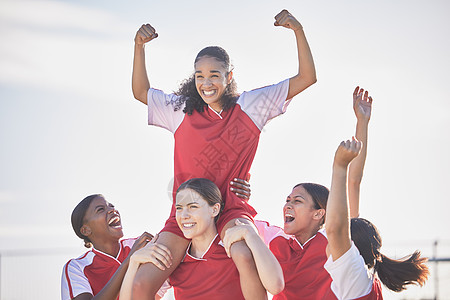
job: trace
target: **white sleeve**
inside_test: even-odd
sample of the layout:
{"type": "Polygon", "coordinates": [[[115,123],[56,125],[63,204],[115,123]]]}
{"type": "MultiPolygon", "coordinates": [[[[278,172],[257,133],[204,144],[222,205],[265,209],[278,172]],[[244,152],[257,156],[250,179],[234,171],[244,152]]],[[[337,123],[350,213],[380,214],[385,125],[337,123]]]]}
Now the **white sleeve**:
{"type": "Polygon", "coordinates": [[[366,266],[363,258],[356,247],[353,242],[351,248],[343,255],[335,261],[332,260],[331,254],[324,266],[332,278],[331,288],[338,299],[354,299],[365,296],[371,292],[374,277],[371,271],[366,266]]]}
{"type": "Polygon", "coordinates": [[[180,97],[174,94],[166,94],[160,90],[150,88],[147,95],[148,117],[148,124],[158,126],[166,129],[174,133],[178,127],[181,123],[185,115],[183,112],[185,105],[184,102],[177,111],[174,111],[176,104],[180,97]]]}
{"type": "Polygon", "coordinates": [[[69,300],[83,293],[89,293],[93,295],[93,292],[90,285],[88,280],[85,276],[80,266],[72,260],[64,266],[62,274],[61,285],[61,300],[69,300]]]}
{"type": "Polygon", "coordinates": [[[156,294],[162,298],[172,286],[169,283],[167,279],[162,285],[156,294]]]}
{"type": "Polygon", "coordinates": [[[253,121],[260,130],[266,125],[269,120],[285,112],[287,107],[292,99],[286,99],[289,91],[289,78],[277,84],[242,93],[237,102],[241,107],[241,108],[253,121]]]}

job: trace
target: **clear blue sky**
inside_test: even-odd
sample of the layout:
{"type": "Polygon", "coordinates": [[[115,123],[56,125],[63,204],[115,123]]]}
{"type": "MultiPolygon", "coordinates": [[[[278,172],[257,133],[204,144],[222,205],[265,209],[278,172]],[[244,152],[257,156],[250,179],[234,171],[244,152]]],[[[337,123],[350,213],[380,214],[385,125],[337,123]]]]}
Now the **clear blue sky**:
{"type": "MultiPolygon", "coordinates": [[[[83,251],[82,242],[75,237],[70,225],[70,212],[81,199],[92,193],[103,193],[122,213],[126,236],[137,236],[144,230],[155,232],[161,229],[170,209],[169,193],[173,170],[173,138],[167,130],[146,126],[146,107],[134,100],[131,91],[131,76],[134,34],[142,23],[151,23],[160,35],[146,49],[151,85],[169,92],[175,90],[180,82],[192,72],[194,55],[206,45],[219,45],[228,50],[235,68],[234,73],[240,92],[277,82],[296,74],[297,62],[294,36],[288,29],[273,27],[273,17],[285,7],[303,23],[316,64],[318,82],[293,100],[285,115],[272,121],[264,130],[252,169],[252,203],[262,218],[281,226],[281,209],[286,196],[295,183],[309,181],[330,185],[332,159],[338,143],[354,134],[355,120],[351,106],[353,88],[358,84],[373,94],[374,104],[369,136],[369,150],[362,190],[361,215],[373,221],[380,229],[386,246],[400,256],[420,247],[430,255],[431,240],[439,239],[450,244],[448,185],[450,181],[450,111],[448,73],[450,66],[450,21],[447,16],[450,6],[446,1],[255,1],[205,2],[201,1],[47,1],[0,0],[0,250],[73,247],[83,251]],[[395,249],[406,245],[405,253],[395,249]]],[[[449,246],[443,255],[450,256],[449,246]]]]}

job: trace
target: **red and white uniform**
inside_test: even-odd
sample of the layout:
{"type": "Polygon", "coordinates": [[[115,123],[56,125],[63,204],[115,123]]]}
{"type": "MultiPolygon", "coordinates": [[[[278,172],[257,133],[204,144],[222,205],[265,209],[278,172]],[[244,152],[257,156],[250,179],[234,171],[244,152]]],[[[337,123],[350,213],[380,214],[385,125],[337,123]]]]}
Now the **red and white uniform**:
{"type": "Polygon", "coordinates": [[[338,299],[352,299],[375,300],[379,300],[383,299],[382,294],[381,283],[372,270],[369,270],[366,265],[356,246],[355,246],[353,242],[351,248],[343,255],[333,262],[331,254],[324,266],[332,278],[331,289],[338,299]]]}
{"type": "Polygon", "coordinates": [[[216,235],[207,251],[199,258],[193,257],[188,253],[189,247],[183,260],[169,278],[169,283],[173,286],[174,290],[175,299],[180,300],[188,299],[205,300],[227,300],[231,299],[236,300],[243,300],[244,298],[241,290],[239,274],[233,261],[227,255],[224,248],[221,244],[219,235],[216,235]]]}
{"type": "MultiPolygon", "coordinates": [[[[242,217],[250,219],[256,215],[256,211],[245,200],[238,197],[229,190],[229,183],[234,178],[242,178],[246,179],[256,152],[260,133],[264,125],[271,119],[285,112],[286,108],[290,101],[286,101],[289,87],[289,79],[277,84],[242,93],[235,106],[227,111],[216,112],[208,106],[203,112],[194,111],[190,116],[183,113],[184,105],[178,110],[174,112],[174,106],[180,97],[173,94],[167,94],[157,89],[149,89],[147,98],[148,108],[148,124],[165,128],[172,132],[175,140],[174,159],[174,179],[173,196],[180,184],[191,178],[206,178],[214,182],[220,189],[225,204],[224,209],[217,223],[219,233],[227,222],[235,218],[242,217]]],[[[175,207],[173,204],[170,216],[163,231],[168,231],[183,237],[182,231],[178,228],[175,218],[175,207]]]]}
{"type": "MultiPolygon", "coordinates": [[[[88,293],[94,296],[100,292],[114,274],[119,267],[129,254],[136,238],[131,239],[125,239],[120,241],[120,249],[117,257],[113,257],[94,248],[76,259],[72,259],[67,262],[63,268],[61,284],[61,300],[70,300],[83,293],[88,293]]],[[[162,297],[169,287],[166,282],[157,294],[162,297]]]]}
{"type": "Polygon", "coordinates": [[[272,298],[275,299],[328,299],[336,299],[330,288],[331,278],[327,271],[323,267],[327,259],[326,253],[327,239],[323,230],[321,230],[302,245],[294,236],[285,234],[282,228],[270,225],[266,222],[260,221],[254,221],[261,236],[279,262],[283,271],[285,283],[285,287],[283,291],[272,298]]]}
{"type": "Polygon", "coordinates": [[[116,271],[121,264],[127,257],[136,239],[125,239],[120,241],[120,249],[117,257],[113,257],[94,248],[76,259],[69,260],[65,265],[63,269],[61,288],[61,300],[67,300],[71,299],[83,293],[89,293],[95,296],[106,284],[116,271]]]}

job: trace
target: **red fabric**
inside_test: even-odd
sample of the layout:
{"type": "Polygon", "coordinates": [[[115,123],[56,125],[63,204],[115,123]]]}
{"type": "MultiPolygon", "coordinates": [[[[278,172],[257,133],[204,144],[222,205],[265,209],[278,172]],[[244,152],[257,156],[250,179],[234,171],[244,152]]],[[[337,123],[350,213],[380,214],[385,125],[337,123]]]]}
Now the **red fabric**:
{"type": "MultiPolygon", "coordinates": [[[[186,115],[181,124],[175,133],[174,168],[174,183],[173,196],[175,197],[177,188],[185,181],[192,178],[206,178],[214,182],[219,188],[222,194],[224,203],[224,209],[217,223],[219,234],[226,223],[235,218],[242,217],[252,220],[256,213],[255,209],[247,203],[247,201],[238,197],[230,191],[230,181],[234,178],[247,179],[255,155],[259,140],[260,131],[249,117],[241,109],[240,105],[236,104],[232,109],[221,113],[222,119],[209,108],[205,108],[204,112],[200,113],[195,110],[191,116],[186,115]]],[[[175,218],[176,209],[173,204],[170,216],[163,230],[171,232],[183,237],[182,231],[178,228],[175,218]]]]}
{"type": "Polygon", "coordinates": [[[331,278],[327,271],[323,267],[327,259],[326,252],[327,240],[325,236],[318,232],[315,237],[308,241],[302,248],[296,239],[283,236],[277,236],[270,242],[269,247],[278,260],[283,270],[285,282],[285,289],[279,294],[272,298],[276,300],[287,299],[316,299],[337,299],[335,295],[331,291],[331,278]]]}
{"type": "Polygon", "coordinates": [[[217,236],[209,249],[201,259],[195,258],[187,254],[182,262],[172,274],[169,278],[169,282],[173,286],[175,298],[178,300],[188,299],[205,300],[230,300],[228,299],[239,300],[244,299],[240,285],[239,274],[232,259],[228,258],[224,249],[219,243],[221,237],[217,236]]]}
{"type": "Polygon", "coordinates": [[[375,278],[373,283],[371,292],[367,295],[356,299],[360,300],[381,300],[383,299],[382,292],[382,288],[380,280],[377,278],[375,278]]]}

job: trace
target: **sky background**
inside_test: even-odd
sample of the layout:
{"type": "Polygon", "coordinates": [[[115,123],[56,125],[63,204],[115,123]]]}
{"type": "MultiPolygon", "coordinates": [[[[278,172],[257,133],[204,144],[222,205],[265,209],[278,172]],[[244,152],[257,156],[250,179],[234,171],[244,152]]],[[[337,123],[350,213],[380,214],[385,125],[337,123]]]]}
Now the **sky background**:
{"type": "MultiPolygon", "coordinates": [[[[439,239],[438,256],[450,257],[450,228],[448,188],[450,181],[450,88],[449,82],[450,58],[450,4],[446,1],[297,1],[273,1],[263,0],[210,2],[200,1],[48,1],[0,0],[0,215],[1,299],[25,299],[32,290],[36,299],[58,298],[62,264],[86,250],[70,226],[70,214],[77,203],[90,194],[101,193],[120,210],[126,236],[137,236],[145,230],[154,233],[161,229],[169,213],[173,163],[173,137],[169,131],[147,125],[147,107],[134,99],[131,90],[131,82],[134,36],[141,24],[150,23],[160,35],[146,47],[148,73],[151,85],[167,92],[176,90],[180,82],[191,74],[196,53],[207,45],[219,45],[227,50],[234,65],[234,76],[241,92],[281,81],[296,74],[298,67],[294,34],[288,29],[273,26],[275,15],[285,7],[302,23],[315,60],[318,82],[294,98],[285,115],[273,120],[264,128],[251,172],[252,195],[251,204],[259,211],[258,218],[282,226],[282,207],[292,187],[299,182],[315,182],[330,186],[333,153],[341,140],[350,138],[354,134],[355,120],[352,108],[352,92],[357,85],[367,89],[374,98],[369,134],[368,156],[361,191],[361,215],[377,224],[384,240],[384,253],[400,257],[420,248],[427,256],[432,255],[431,244],[439,239]],[[24,269],[46,283],[39,288],[19,281],[24,269]],[[19,282],[22,294],[16,294],[19,282]]],[[[429,296],[435,282],[433,277],[427,284],[428,289],[414,289],[399,296],[388,293],[386,298],[429,296]]],[[[449,285],[450,271],[446,271],[440,280],[442,296],[449,285]]]]}

